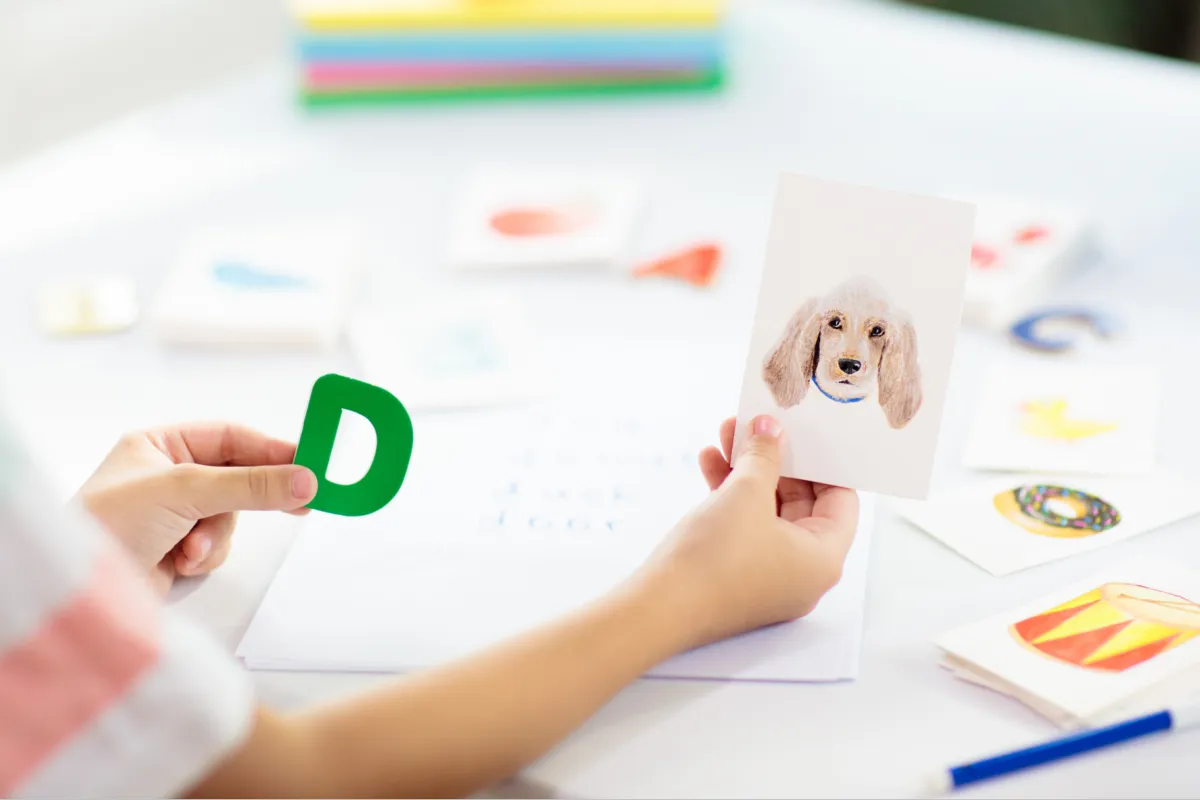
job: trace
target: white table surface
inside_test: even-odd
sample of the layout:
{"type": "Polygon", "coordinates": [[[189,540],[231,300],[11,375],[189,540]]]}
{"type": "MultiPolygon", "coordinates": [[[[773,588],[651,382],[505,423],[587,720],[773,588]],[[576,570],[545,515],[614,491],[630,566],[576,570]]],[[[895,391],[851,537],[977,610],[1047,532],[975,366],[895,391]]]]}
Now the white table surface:
{"type": "MultiPolygon", "coordinates": [[[[126,120],[0,173],[0,358],[8,405],[63,489],[78,483],[122,428],[194,415],[237,418],[294,437],[309,383],[320,372],[347,366],[348,354],[272,355],[168,352],[143,329],[108,339],[48,343],[34,330],[32,297],[41,279],[79,271],[131,272],[149,298],[184,234],[203,225],[347,213],[370,226],[373,261],[361,300],[379,305],[447,280],[436,267],[456,183],[471,167],[490,162],[604,163],[642,170],[651,182],[653,206],[639,247],[645,254],[698,237],[721,237],[731,254],[718,287],[706,293],[671,285],[632,285],[612,275],[498,281],[522,294],[541,333],[712,334],[746,338],[776,174],[784,169],[914,191],[964,189],[1019,195],[1085,208],[1097,223],[1099,257],[1057,291],[1061,298],[1108,302],[1132,324],[1126,343],[1081,358],[1160,364],[1168,381],[1159,446],[1163,462],[1187,468],[1198,439],[1192,415],[1196,332],[1190,318],[1200,282],[1200,71],[1195,67],[873,2],[748,3],[735,17],[729,91],[713,97],[664,97],[606,101],[429,107],[306,116],[293,105],[289,70],[281,66],[126,120]]],[[[937,667],[931,635],[1042,593],[1134,553],[1153,552],[1200,567],[1196,521],[1186,522],[1077,558],[996,580],[884,511],[875,535],[861,679],[853,683],[813,686],[644,681],[631,687],[509,788],[513,793],[576,796],[903,796],[925,770],[1052,735],[1052,726],[1014,702],[955,681],[937,667]]],[[[1196,796],[1200,778],[1187,768],[1200,748],[1200,732],[1148,741],[984,787],[978,796],[1196,796]]],[[[180,585],[175,601],[234,647],[296,530],[291,518],[247,515],[229,565],[210,579],[180,585]]],[[[959,349],[937,469],[937,486],[969,478],[957,465],[977,381],[989,362],[1021,357],[997,336],[968,330],[959,349]]],[[[380,677],[263,673],[255,676],[266,701],[289,708],[368,684],[380,677]]]]}

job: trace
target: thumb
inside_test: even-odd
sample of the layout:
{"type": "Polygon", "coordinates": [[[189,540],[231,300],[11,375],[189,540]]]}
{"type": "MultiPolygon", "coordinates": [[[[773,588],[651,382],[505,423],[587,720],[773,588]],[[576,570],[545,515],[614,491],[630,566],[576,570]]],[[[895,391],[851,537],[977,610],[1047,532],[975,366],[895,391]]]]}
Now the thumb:
{"type": "Polygon", "coordinates": [[[293,510],[304,506],[313,499],[317,490],[316,476],[305,467],[294,465],[274,465],[242,467],[192,465],[181,465],[175,468],[176,496],[179,501],[187,504],[200,519],[222,513],[245,510],[293,510]]]}
{"type": "Polygon", "coordinates": [[[753,418],[750,426],[751,436],[733,467],[733,475],[745,475],[753,481],[767,486],[773,491],[776,487],[779,479],[781,455],[780,437],[782,432],[782,426],[777,420],[767,414],[753,418]]]}

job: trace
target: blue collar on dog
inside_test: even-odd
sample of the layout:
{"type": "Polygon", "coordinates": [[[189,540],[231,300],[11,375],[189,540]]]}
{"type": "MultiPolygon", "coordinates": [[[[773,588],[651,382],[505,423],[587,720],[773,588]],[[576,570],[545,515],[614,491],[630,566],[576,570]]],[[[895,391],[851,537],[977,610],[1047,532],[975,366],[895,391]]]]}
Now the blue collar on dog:
{"type": "Polygon", "coordinates": [[[834,402],[846,404],[851,403],[855,403],[863,400],[865,396],[861,396],[853,398],[845,399],[838,398],[831,395],[823,389],[817,381],[814,374],[812,381],[813,385],[826,397],[834,402]]]}

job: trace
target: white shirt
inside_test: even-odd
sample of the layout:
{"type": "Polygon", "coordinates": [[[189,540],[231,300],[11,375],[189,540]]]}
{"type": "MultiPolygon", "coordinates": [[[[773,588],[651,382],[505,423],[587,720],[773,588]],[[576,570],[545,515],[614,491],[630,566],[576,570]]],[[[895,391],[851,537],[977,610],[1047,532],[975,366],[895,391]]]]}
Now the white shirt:
{"type": "Polygon", "coordinates": [[[60,508],[45,485],[36,479],[34,467],[0,419],[0,796],[104,797],[169,796],[186,792],[247,733],[254,703],[248,676],[215,640],[164,606],[120,546],[78,507],[60,508]]]}

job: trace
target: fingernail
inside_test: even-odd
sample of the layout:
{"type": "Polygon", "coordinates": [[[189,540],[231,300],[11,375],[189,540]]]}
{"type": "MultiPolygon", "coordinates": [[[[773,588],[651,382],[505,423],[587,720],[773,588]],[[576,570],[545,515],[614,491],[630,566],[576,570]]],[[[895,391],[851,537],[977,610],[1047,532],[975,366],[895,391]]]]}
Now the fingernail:
{"type": "Polygon", "coordinates": [[[196,555],[190,562],[194,564],[198,564],[204,561],[210,553],[212,546],[211,540],[205,536],[199,536],[195,545],[196,555]]]}
{"type": "Polygon", "coordinates": [[[307,469],[300,469],[294,473],[291,481],[293,498],[298,499],[302,499],[306,500],[311,498],[316,494],[317,488],[317,484],[315,475],[307,469]]]}
{"type": "Polygon", "coordinates": [[[768,415],[763,415],[754,419],[752,426],[753,431],[755,435],[766,435],[772,438],[778,438],[782,430],[781,425],[777,420],[768,415]]]}

